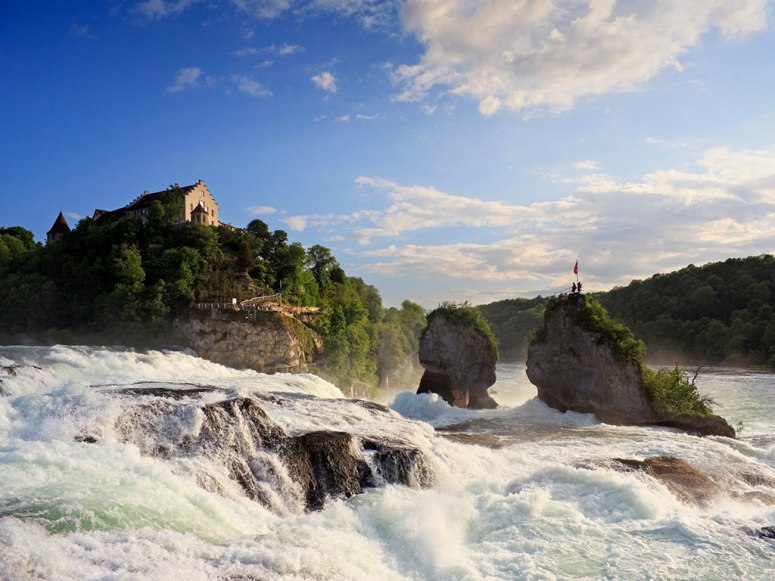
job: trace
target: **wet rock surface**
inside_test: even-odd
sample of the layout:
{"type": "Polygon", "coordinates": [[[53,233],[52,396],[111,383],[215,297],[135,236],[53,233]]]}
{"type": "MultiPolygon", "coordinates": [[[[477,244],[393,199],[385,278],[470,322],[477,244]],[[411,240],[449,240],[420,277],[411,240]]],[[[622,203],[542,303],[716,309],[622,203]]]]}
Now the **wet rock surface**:
{"type": "Polygon", "coordinates": [[[688,433],[700,436],[708,436],[712,435],[732,438],[736,438],[735,431],[724,418],[716,415],[706,416],[700,416],[683,414],[671,417],[667,420],[656,422],[652,425],[678,429],[688,433]]]}
{"type": "Polygon", "coordinates": [[[641,471],[661,482],[680,500],[687,503],[702,506],[708,506],[711,500],[722,492],[719,485],[712,480],[708,476],[697,470],[687,462],[679,458],[667,456],[657,456],[642,460],[620,459],[613,459],[612,467],[625,471],[641,471]]]}
{"type": "MultiPolygon", "coordinates": [[[[125,391],[119,397],[134,400],[116,420],[116,432],[120,440],[136,444],[143,454],[179,462],[178,468],[193,471],[201,487],[224,494],[227,481],[246,496],[281,514],[321,509],[328,498],[348,498],[369,488],[391,483],[423,488],[434,483],[433,469],[425,453],[410,441],[383,437],[379,434],[366,436],[331,430],[319,430],[291,436],[270,417],[260,397],[233,397],[213,403],[202,404],[198,398],[202,391],[199,387],[190,390],[154,388],[125,391]]],[[[353,400],[352,404],[379,415],[393,413],[378,404],[353,400]]],[[[94,434],[78,435],[78,441],[94,443],[99,439],[94,434]]],[[[283,397],[271,396],[265,400],[275,405],[284,405],[283,397]]]]}

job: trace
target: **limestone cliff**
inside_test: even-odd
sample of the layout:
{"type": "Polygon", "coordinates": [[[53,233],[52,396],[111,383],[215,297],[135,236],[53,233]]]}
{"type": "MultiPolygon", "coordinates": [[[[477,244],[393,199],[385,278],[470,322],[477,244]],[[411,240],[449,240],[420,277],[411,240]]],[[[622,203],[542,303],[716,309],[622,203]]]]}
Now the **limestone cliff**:
{"type": "Polygon", "coordinates": [[[302,323],[290,316],[279,312],[245,311],[226,309],[191,311],[184,317],[173,322],[174,341],[181,346],[192,349],[201,357],[217,363],[237,368],[249,368],[263,373],[284,372],[300,373],[307,372],[314,356],[321,346],[320,338],[302,323]]]}
{"type": "Polygon", "coordinates": [[[735,432],[724,419],[711,414],[708,405],[697,393],[693,384],[682,378],[679,370],[656,373],[645,366],[643,359],[645,348],[626,327],[607,318],[605,311],[597,302],[582,295],[573,294],[554,298],[547,306],[544,326],[533,339],[528,350],[527,375],[538,391],[538,397],[551,406],[562,411],[570,410],[594,414],[602,421],[615,424],[660,424],[703,435],[719,435],[735,437],[735,432]]]}
{"type": "Polygon", "coordinates": [[[420,341],[419,360],[425,371],[417,393],[436,393],[453,406],[475,409],[496,408],[498,403],[486,392],[496,379],[495,366],[497,359],[497,346],[487,324],[473,307],[441,307],[429,315],[429,323],[420,341]]]}

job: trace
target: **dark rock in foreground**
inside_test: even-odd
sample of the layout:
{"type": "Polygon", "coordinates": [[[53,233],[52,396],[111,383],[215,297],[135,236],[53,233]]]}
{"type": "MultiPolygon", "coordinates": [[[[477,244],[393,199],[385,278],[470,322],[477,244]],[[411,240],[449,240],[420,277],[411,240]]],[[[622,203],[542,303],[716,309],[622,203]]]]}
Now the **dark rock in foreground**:
{"type": "MultiPolygon", "coordinates": [[[[282,398],[237,397],[202,405],[198,397],[202,390],[171,390],[155,389],[151,392],[138,390],[127,391],[122,397],[133,399],[115,423],[118,439],[136,444],[142,453],[177,462],[179,469],[192,471],[202,487],[222,494],[230,487],[280,514],[321,509],[328,498],[348,498],[372,487],[393,483],[416,487],[430,486],[434,480],[431,464],[423,451],[409,441],[397,441],[394,435],[389,439],[377,434],[365,437],[339,431],[315,431],[291,436],[269,416],[264,407],[264,400],[274,405],[287,405],[282,398]]],[[[375,417],[384,416],[385,421],[404,421],[385,407],[373,405],[360,406],[358,401],[345,400],[340,404],[362,407],[375,417]]],[[[78,437],[83,442],[97,441],[93,434],[78,437]]]]}

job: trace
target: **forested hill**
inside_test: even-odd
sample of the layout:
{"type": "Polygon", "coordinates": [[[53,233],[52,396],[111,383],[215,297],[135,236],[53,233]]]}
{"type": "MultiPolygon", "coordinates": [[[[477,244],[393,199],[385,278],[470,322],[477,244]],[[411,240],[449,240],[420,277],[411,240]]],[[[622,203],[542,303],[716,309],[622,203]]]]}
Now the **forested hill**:
{"type": "Polygon", "coordinates": [[[282,304],[318,308],[309,325],[323,338],[324,347],[314,370],[344,388],[349,385],[410,384],[419,380],[418,341],[425,323],[425,313],[421,306],[406,300],[400,308],[384,308],[378,290],[357,277],[347,276],[328,248],[316,244],[308,248],[289,240],[285,230],[270,230],[262,220],[254,220],[244,229],[176,223],[180,191],[170,188],[165,203],[156,201],[150,206],[147,220],[132,219],[108,221],[85,218],[60,240],[44,246],[35,242],[31,232],[19,226],[0,228],[0,342],[125,344],[144,348],[165,340],[174,320],[200,303],[223,303],[282,293],[282,304]]]}
{"type": "MultiPolygon", "coordinates": [[[[775,367],[775,259],[771,254],[754,257],[728,260],[699,267],[692,265],[668,274],[660,274],[596,295],[612,317],[628,326],[647,345],[649,361],[672,364],[676,362],[775,367]]],[[[527,332],[540,325],[545,298],[519,299],[501,301],[480,307],[501,342],[501,352],[505,358],[520,359],[525,356],[527,332]]]]}
{"type": "Polygon", "coordinates": [[[611,316],[629,326],[635,334],[645,341],[653,357],[659,360],[671,361],[676,353],[689,361],[721,364],[775,366],[775,261],[772,255],[762,256],[728,260],[699,267],[692,265],[672,273],[655,275],[643,281],[635,281],[625,287],[613,289],[599,297],[611,316]]]}

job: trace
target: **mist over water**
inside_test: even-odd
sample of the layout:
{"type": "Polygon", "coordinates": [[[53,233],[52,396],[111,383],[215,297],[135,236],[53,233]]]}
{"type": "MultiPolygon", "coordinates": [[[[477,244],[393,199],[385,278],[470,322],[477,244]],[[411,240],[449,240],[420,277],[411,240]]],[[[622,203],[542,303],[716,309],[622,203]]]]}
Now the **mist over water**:
{"type": "MultiPolygon", "coordinates": [[[[599,579],[771,579],[775,560],[775,542],[757,537],[753,531],[775,523],[775,507],[756,500],[742,500],[740,495],[754,492],[775,495],[775,375],[727,369],[702,369],[696,384],[719,404],[717,411],[733,425],[743,422],[739,440],[695,437],[669,430],[604,425],[587,414],[559,413],[538,401],[521,365],[501,365],[492,392],[502,408],[478,412],[451,408],[434,396],[392,392],[389,403],[396,413],[376,415],[347,402],[338,388],[313,375],[268,375],[229,369],[185,354],[64,347],[2,347],[0,357],[0,579],[599,579]],[[261,397],[271,418],[292,435],[323,429],[360,433],[368,431],[405,436],[432,458],[436,484],[424,489],[393,485],[372,489],[346,500],[329,500],[320,512],[269,510],[225,482],[220,493],[203,488],[194,476],[213,467],[190,465],[197,461],[150,456],[140,444],[123,442],[115,427],[127,404],[120,392],[139,388],[200,389],[194,397],[204,404],[236,395],[261,397]],[[704,508],[682,503],[663,485],[643,473],[620,472],[604,466],[612,458],[642,459],[656,455],[679,456],[720,483],[723,492],[704,508]],[[83,442],[83,435],[98,435],[95,443],[83,442]]],[[[177,417],[176,433],[197,432],[197,415],[177,417]]]]}

